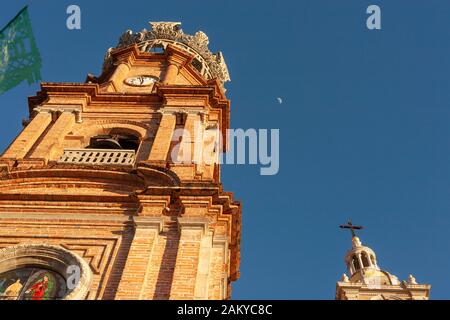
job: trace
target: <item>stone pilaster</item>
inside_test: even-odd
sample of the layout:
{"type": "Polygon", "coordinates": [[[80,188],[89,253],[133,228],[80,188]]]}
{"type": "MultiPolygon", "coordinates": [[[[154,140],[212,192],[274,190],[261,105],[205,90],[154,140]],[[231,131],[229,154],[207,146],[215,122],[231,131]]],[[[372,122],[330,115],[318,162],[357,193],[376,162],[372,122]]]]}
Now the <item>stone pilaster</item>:
{"type": "Polygon", "coordinates": [[[3,158],[11,158],[20,159],[25,157],[28,152],[47,128],[52,120],[52,115],[50,110],[35,110],[39,112],[38,113],[2,155],[3,158]]]}
{"type": "Polygon", "coordinates": [[[163,164],[165,165],[170,147],[171,142],[176,123],[176,118],[175,114],[168,112],[163,111],[159,127],[153,143],[149,158],[149,162],[156,164],[163,164]]]}
{"type": "Polygon", "coordinates": [[[178,160],[186,164],[190,164],[194,162],[201,162],[202,160],[203,138],[202,140],[203,128],[203,122],[204,114],[197,111],[187,112],[186,123],[185,121],[183,136],[180,144],[178,160]]]}
{"type": "MultiPolygon", "coordinates": [[[[202,241],[208,229],[208,223],[206,219],[202,217],[187,217],[183,218],[179,217],[178,220],[180,231],[180,237],[176,262],[173,278],[170,299],[180,300],[185,299],[194,299],[197,287],[198,289],[198,294],[203,296],[205,293],[204,284],[197,282],[199,267],[200,257],[202,246],[202,241]]],[[[200,267],[200,271],[201,276],[199,281],[205,280],[204,274],[205,272],[205,267],[202,263],[200,267]]],[[[204,250],[205,256],[210,254],[204,250]]]]}
{"type": "Polygon", "coordinates": [[[209,280],[210,268],[211,264],[212,248],[212,234],[207,233],[201,238],[197,275],[194,294],[194,299],[201,300],[208,300],[209,280]]]}
{"type": "Polygon", "coordinates": [[[142,299],[145,293],[144,289],[148,280],[148,272],[152,258],[153,250],[158,237],[163,227],[163,217],[135,217],[135,232],[127,258],[126,264],[124,268],[115,299],[119,300],[142,299]]]}
{"type": "Polygon", "coordinates": [[[55,160],[58,156],[62,154],[62,150],[60,150],[60,146],[63,139],[70,131],[77,120],[81,122],[80,114],[80,110],[76,108],[63,108],[56,110],[51,110],[56,114],[60,113],[58,118],[45,135],[42,140],[37,146],[35,150],[31,153],[30,158],[40,158],[48,160],[55,160]]]}
{"type": "Polygon", "coordinates": [[[208,299],[227,299],[228,287],[229,265],[229,258],[228,239],[225,235],[220,237],[214,237],[213,242],[213,246],[211,252],[211,263],[209,277],[209,294],[208,299]]]}
{"type": "Polygon", "coordinates": [[[110,78],[110,80],[114,87],[116,91],[121,91],[121,90],[123,86],[123,82],[130,70],[130,67],[128,63],[122,61],[118,63],[114,72],[110,78]]]}

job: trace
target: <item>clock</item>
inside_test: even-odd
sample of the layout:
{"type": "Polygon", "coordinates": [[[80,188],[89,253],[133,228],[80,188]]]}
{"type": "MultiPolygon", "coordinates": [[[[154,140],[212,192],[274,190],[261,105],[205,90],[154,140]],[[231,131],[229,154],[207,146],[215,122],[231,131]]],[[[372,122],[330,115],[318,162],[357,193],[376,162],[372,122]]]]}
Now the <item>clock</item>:
{"type": "Polygon", "coordinates": [[[159,80],[158,78],[154,76],[144,75],[138,75],[140,76],[136,76],[128,78],[124,81],[127,85],[136,86],[148,86],[153,84],[159,80]]]}

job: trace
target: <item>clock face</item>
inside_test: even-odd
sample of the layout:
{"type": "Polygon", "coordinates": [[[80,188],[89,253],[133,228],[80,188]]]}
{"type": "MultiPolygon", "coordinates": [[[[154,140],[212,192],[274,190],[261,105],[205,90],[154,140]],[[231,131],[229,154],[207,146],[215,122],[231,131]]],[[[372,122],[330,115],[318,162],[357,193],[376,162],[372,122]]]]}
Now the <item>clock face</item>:
{"type": "Polygon", "coordinates": [[[125,81],[126,84],[133,86],[147,86],[151,85],[159,80],[158,78],[154,76],[140,75],[141,76],[136,76],[128,78],[125,81]]]}

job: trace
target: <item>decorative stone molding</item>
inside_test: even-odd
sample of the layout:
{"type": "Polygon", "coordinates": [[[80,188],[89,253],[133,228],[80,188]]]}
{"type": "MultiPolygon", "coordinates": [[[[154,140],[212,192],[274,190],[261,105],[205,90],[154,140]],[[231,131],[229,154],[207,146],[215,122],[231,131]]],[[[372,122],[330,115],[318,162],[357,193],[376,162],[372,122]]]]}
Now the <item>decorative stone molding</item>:
{"type": "Polygon", "coordinates": [[[55,122],[58,117],[60,113],[66,112],[73,113],[75,116],[75,120],[78,124],[82,122],[82,118],[81,116],[82,112],[82,108],[80,106],[72,105],[67,105],[65,106],[43,106],[35,107],[33,110],[37,113],[45,112],[48,113],[52,114],[53,120],[55,122]]]}
{"type": "Polygon", "coordinates": [[[81,272],[78,283],[64,298],[64,300],[81,300],[85,299],[92,284],[92,272],[86,261],[70,251],[58,246],[42,244],[22,244],[17,246],[7,247],[0,250],[0,272],[6,272],[23,267],[36,266],[52,270],[64,276],[66,275],[67,267],[75,265],[78,266],[81,272]]]}
{"type": "Polygon", "coordinates": [[[213,239],[213,247],[220,248],[223,250],[223,263],[225,263],[227,262],[229,257],[228,256],[229,252],[228,247],[229,241],[227,236],[215,236],[213,239]]]}
{"type": "Polygon", "coordinates": [[[341,300],[363,300],[378,296],[383,296],[385,300],[397,300],[401,298],[404,300],[427,300],[429,297],[430,285],[409,285],[406,283],[395,285],[380,285],[376,287],[359,283],[346,282],[343,278],[342,281],[338,281],[336,287],[336,299],[341,300]]]}
{"type": "Polygon", "coordinates": [[[199,115],[203,118],[206,114],[206,111],[199,109],[182,108],[178,107],[172,107],[167,106],[160,108],[157,112],[164,115],[164,114],[173,115],[180,113],[188,114],[199,115]]]}
{"type": "Polygon", "coordinates": [[[181,232],[182,229],[187,230],[187,229],[192,230],[198,230],[198,229],[202,230],[202,231],[204,235],[208,231],[209,225],[208,221],[206,218],[202,217],[178,217],[178,225],[181,232]]]}
{"type": "Polygon", "coordinates": [[[220,129],[219,126],[218,122],[214,121],[205,121],[205,130],[218,130],[220,129]]]}
{"type": "Polygon", "coordinates": [[[164,217],[141,217],[137,216],[133,218],[136,228],[156,229],[160,234],[163,231],[164,223],[164,217]]]}
{"type": "MultiPolygon", "coordinates": [[[[230,81],[229,72],[222,53],[220,52],[214,54],[208,49],[209,40],[207,35],[203,32],[199,31],[192,36],[184,33],[181,28],[181,22],[149,22],[152,28],[151,32],[144,29],[140,32],[134,33],[130,29],[123,33],[116,48],[121,48],[137,44],[141,51],[147,51],[156,46],[161,46],[165,48],[170,44],[181,48],[193,54],[206,68],[200,72],[209,79],[218,78],[222,83],[230,81]]],[[[105,56],[104,66],[104,70],[108,68],[111,64],[111,48],[105,56]]]]}
{"type": "Polygon", "coordinates": [[[37,114],[38,113],[49,113],[51,114],[57,111],[56,110],[55,108],[45,107],[36,107],[32,110],[37,114]]]}

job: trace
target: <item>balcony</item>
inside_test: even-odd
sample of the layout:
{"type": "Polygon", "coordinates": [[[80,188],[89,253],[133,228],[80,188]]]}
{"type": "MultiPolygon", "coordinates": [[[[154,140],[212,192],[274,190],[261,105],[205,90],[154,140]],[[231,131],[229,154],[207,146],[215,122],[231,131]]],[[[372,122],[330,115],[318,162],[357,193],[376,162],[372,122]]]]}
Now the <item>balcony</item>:
{"type": "Polygon", "coordinates": [[[63,164],[91,165],[118,166],[133,166],[135,161],[135,150],[104,149],[65,149],[64,153],[58,161],[58,163],[63,164]]]}

